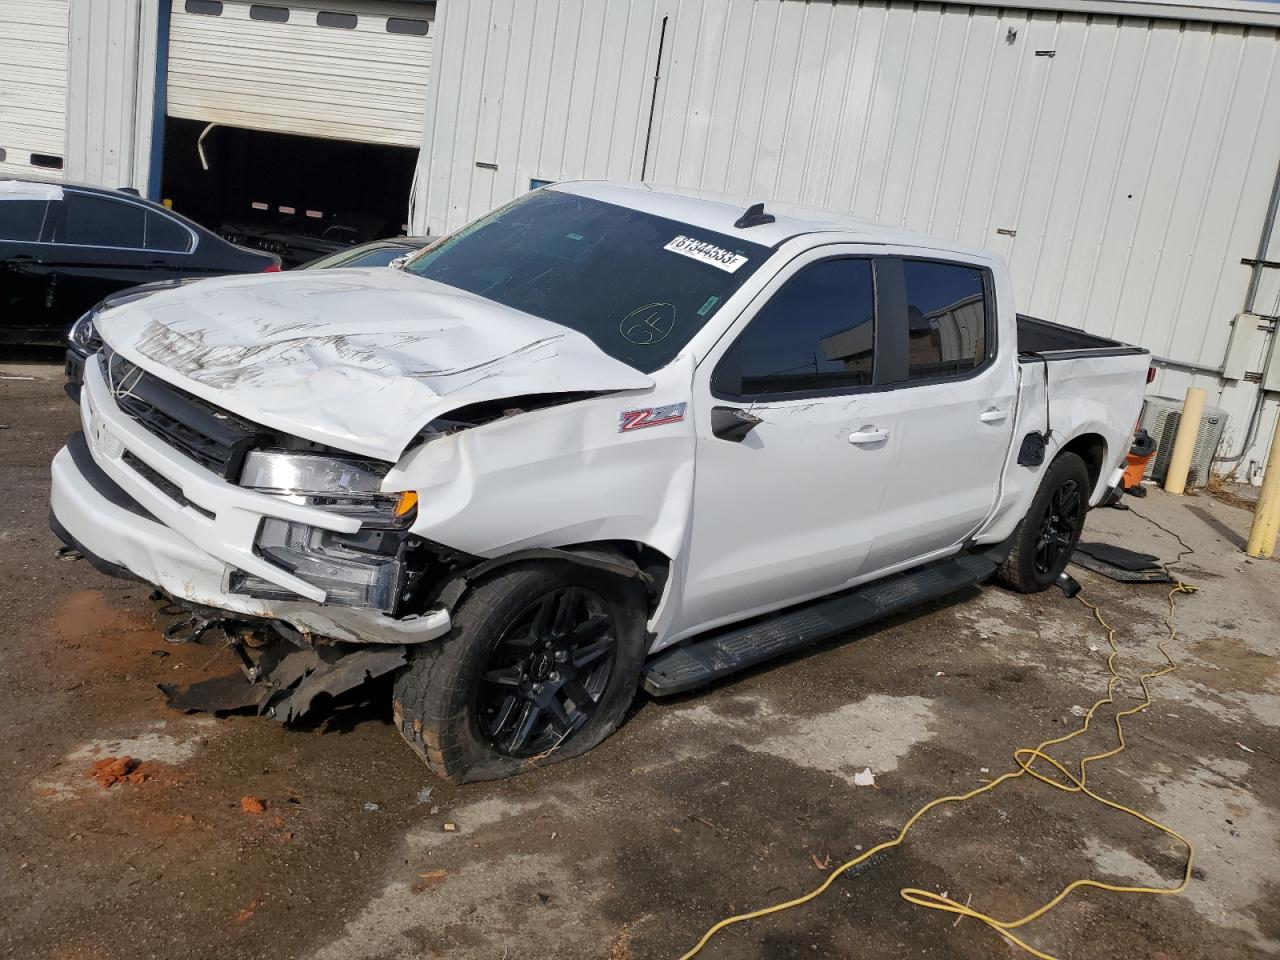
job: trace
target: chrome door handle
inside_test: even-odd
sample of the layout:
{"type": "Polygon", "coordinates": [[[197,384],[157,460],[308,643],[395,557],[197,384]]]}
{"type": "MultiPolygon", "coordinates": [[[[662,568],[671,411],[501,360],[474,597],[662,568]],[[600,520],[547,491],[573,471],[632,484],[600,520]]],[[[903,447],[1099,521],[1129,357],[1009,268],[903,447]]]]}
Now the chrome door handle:
{"type": "Polygon", "coordinates": [[[992,407],[980,414],[979,419],[985,423],[1002,423],[1007,417],[1007,411],[992,407]]]}
{"type": "Polygon", "coordinates": [[[863,428],[865,429],[850,433],[848,439],[851,444],[862,445],[876,443],[885,440],[889,437],[889,431],[875,428],[863,428]]]}

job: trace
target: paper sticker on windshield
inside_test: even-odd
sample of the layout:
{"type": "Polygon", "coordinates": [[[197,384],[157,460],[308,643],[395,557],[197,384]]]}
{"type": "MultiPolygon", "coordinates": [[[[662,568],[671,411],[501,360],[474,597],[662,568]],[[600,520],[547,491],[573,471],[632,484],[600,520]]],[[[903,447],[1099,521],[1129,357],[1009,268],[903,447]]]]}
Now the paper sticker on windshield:
{"type": "Polygon", "coordinates": [[[743,264],[747,262],[748,257],[687,236],[680,235],[667,244],[663,249],[709,264],[730,273],[734,272],[743,264]]]}

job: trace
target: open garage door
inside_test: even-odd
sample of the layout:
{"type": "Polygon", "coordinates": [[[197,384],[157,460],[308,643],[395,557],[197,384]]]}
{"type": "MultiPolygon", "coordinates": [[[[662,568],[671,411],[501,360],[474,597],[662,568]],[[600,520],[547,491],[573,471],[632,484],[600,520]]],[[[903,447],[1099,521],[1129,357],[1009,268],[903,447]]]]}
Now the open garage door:
{"type": "Polygon", "coordinates": [[[361,242],[403,233],[414,169],[421,144],[431,60],[435,4],[405,0],[313,0],[268,4],[231,0],[174,0],[171,17],[163,193],[175,208],[234,241],[278,254],[289,267],[361,242]]]}
{"type": "Polygon", "coordinates": [[[69,0],[0,0],[0,178],[19,177],[61,179],[65,137],[69,0]]]}
{"type": "Polygon", "coordinates": [[[417,147],[421,142],[433,39],[431,32],[434,4],[409,2],[360,2],[349,0],[270,4],[226,0],[177,0],[173,6],[170,32],[167,113],[171,116],[257,130],[372,143],[417,147]]]}

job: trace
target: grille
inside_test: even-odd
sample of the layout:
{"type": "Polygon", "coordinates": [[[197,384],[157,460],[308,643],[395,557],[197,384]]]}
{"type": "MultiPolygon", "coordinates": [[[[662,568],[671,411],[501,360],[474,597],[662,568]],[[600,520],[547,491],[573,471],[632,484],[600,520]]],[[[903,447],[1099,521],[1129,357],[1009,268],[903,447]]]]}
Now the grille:
{"type": "Polygon", "coordinates": [[[210,519],[216,519],[214,513],[190,501],[183,493],[180,487],[172,482],[131,453],[125,450],[122,458],[125,464],[175,502],[182,506],[188,507],[200,513],[210,519]]]}
{"type": "Polygon", "coordinates": [[[109,387],[118,407],[147,430],[209,471],[232,482],[238,479],[245,455],[252,449],[268,440],[271,434],[264,428],[172,386],[147,373],[109,348],[104,348],[103,357],[109,387]]]}

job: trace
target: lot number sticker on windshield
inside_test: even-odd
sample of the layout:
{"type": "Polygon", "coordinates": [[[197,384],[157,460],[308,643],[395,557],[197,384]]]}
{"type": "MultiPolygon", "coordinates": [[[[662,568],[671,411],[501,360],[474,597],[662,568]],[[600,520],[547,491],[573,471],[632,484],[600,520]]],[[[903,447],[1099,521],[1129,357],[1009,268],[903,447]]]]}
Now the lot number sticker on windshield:
{"type": "Polygon", "coordinates": [[[667,244],[664,249],[711,265],[730,273],[734,272],[743,264],[747,262],[748,257],[687,236],[680,235],[667,244]]]}

